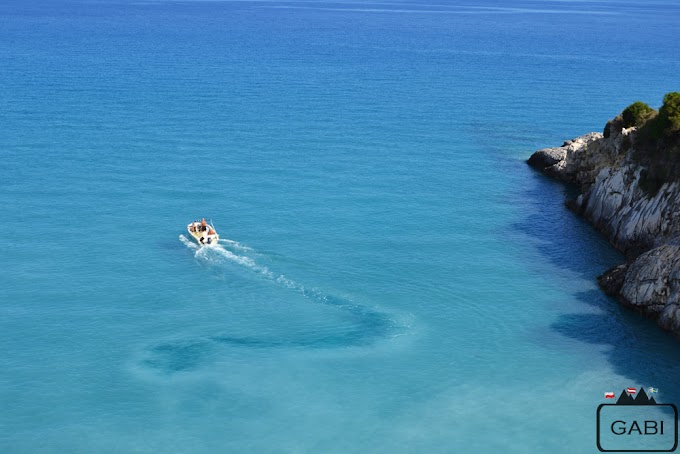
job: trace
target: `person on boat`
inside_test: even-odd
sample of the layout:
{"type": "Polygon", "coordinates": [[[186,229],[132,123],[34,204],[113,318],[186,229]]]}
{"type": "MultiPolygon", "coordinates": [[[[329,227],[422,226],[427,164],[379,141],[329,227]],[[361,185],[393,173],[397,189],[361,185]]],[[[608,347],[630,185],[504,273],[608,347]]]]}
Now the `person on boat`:
{"type": "Polygon", "coordinates": [[[206,231],[207,229],[207,224],[204,218],[202,218],[201,225],[201,229],[202,231],[206,231]]]}

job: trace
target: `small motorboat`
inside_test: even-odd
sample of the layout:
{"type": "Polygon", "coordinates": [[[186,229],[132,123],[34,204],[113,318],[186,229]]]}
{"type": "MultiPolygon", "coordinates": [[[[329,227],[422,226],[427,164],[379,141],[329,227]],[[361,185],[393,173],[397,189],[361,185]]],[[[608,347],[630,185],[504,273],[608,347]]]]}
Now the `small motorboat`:
{"type": "Polygon", "coordinates": [[[187,225],[187,231],[200,245],[213,246],[218,244],[219,237],[214,227],[211,223],[207,223],[204,218],[200,221],[195,221],[187,225]]]}

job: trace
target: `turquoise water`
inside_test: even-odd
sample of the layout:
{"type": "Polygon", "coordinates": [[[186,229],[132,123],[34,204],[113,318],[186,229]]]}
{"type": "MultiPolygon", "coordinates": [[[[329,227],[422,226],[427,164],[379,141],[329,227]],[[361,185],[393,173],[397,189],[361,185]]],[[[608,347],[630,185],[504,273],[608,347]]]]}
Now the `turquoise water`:
{"type": "Polygon", "coordinates": [[[619,307],[596,288],[595,276],[623,259],[593,229],[562,207],[570,190],[531,171],[523,162],[533,150],[597,129],[635,99],[658,105],[664,93],[679,89],[680,7],[672,2],[479,2],[474,5],[446,2],[93,2],[60,0],[29,5],[12,1],[0,4],[0,261],[0,451],[9,453],[176,452],[595,452],[595,411],[605,392],[632,386],[658,387],[660,401],[680,403],[678,342],[646,320],[619,307]],[[202,216],[212,219],[224,240],[219,248],[198,250],[182,236],[187,223],[202,216]]]}

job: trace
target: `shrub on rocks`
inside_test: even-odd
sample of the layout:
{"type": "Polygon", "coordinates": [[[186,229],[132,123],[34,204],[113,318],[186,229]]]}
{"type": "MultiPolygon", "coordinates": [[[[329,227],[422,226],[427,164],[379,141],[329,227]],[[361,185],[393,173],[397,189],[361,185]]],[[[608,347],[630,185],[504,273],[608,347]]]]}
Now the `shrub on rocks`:
{"type": "Polygon", "coordinates": [[[625,108],[621,114],[622,123],[624,128],[634,127],[639,127],[646,123],[650,119],[657,115],[658,112],[645,103],[640,101],[637,101],[625,108]]]}

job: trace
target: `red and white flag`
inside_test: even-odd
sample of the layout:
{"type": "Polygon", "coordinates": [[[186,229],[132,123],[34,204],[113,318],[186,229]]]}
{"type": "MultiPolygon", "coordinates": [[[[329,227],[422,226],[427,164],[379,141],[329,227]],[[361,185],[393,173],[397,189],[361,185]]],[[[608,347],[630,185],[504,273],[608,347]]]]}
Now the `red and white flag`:
{"type": "Polygon", "coordinates": [[[629,388],[631,387],[627,388],[627,392],[630,394],[635,394],[636,392],[636,388],[629,388]]]}
{"type": "Polygon", "coordinates": [[[611,398],[615,398],[615,393],[613,392],[605,392],[604,395],[604,397],[608,399],[611,398]]]}

